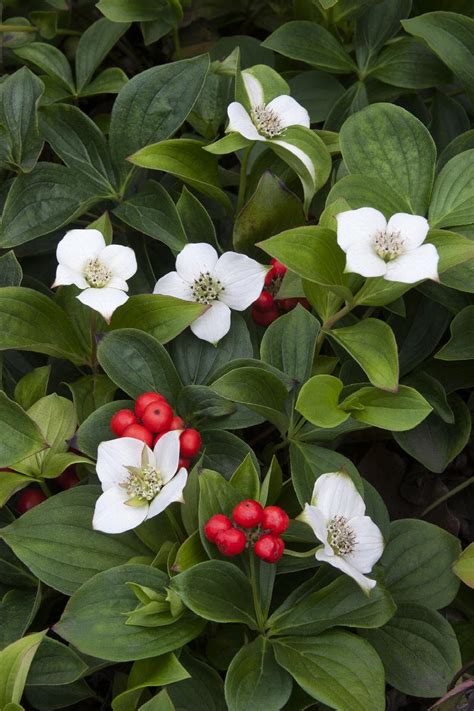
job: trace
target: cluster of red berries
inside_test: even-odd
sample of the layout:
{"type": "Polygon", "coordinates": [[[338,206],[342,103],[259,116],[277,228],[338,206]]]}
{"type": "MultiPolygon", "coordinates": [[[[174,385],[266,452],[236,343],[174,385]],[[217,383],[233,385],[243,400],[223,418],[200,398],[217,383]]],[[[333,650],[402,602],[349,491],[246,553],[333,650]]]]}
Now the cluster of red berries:
{"type": "Polygon", "coordinates": [[[271,263],[272,267],[266,275],[264,288],[259,296],[252,306],[252,316],[254,321],[261,326],[268,326],[282,314],[292,310],[299,303],[309,310],[310,305],[307,299],[300,297],[277,299],[275,298],[287,269],[287,267],[276,259],[271,259],[271,263]]]}
{"type": "Polygon", "coordinates": [[[112,432],[119,437],[131,437],[143,441],[150,447],[155,446],[159,439],[166,433],[173,430],[182,430],[180,436],[180,454],[179,467],[189,468],[193,457],[199,452],[201,445],[201,436],[197,430],[185,427],[183,419],[175,414],[163,395],[153,392],[144,392],[135,401],[134,411],[130,409],[123,409],[116,412],[111,418],[110,425],[112,432]]]}
{"type": "Polygon", "coordinates": [[[280,536],[287,528],[289,524],[289,518],[285,511],[276,506],[268,506],[263,508],[259,502],[248,498],[236,505],[232,513],[232,520],[223,514],[217,514],[211,517],[204,526],[204,532],[208,540],[214,543],[222,554],[226,556],[232,556],[239,555],[247,547],[253,547],[255,555],[266,562],[275,563],[282,557],[284,549],[284,542],[280,536]]]}

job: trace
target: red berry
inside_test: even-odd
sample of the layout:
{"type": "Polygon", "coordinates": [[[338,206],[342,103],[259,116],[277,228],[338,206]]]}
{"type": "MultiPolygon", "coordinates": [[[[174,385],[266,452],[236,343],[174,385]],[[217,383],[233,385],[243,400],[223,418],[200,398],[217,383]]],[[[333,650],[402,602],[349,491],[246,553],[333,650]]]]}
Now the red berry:
{"type": "Polygon", "coordinates": [[[263,529],[267,530],[272,534],[276,536],[284,532],[288,528],[289,522],[289,518],[286,512],[278,506],[268,506],[263,509],[262,524],[263,529]]]}
{"type": "Polygon", "coordinates": [[[142,418],[143,415],[146,409],[151,403],[159,401],[166,401],[164,397],[158,393],[151,392],[147,392],[142,394],[136,399],[135,404],[135,412],[138,418],[142,418]]]}
{"type": "Polygon", "coordinates": [[[121,437],[129,437],[134,438],[140,440],[144,442],[150,447],[152,446],[153,438],[153,434],[147,429],[143,426],[139,424],[132,424],[124,430],[121,437]]]}
{"type": "Polygon", "coordinates": [[[232,527],[217,534],[215,542],[219,551],[226,556],[232,556],[240,554],[245,549],[246,543],[246,538],[243,532],[237,529],[232,527]]]}
{"type": "Polygon", "coordinates": [[[274,277],[278,277],[282,278],[286,273],[287,271],[287,267],[276,259],[272,257],[271,262],[272,266],[272,270],[274,274],[274,277]]]}
{"type": "Polygon", "coordinates": [[[280,559],[283,554],[284,548],[284,543],[282,539],[276,536],[269,534],[265,534],[255,543],[254,550],[255,554],[264,561],[270,563],[275,563],[280,559]]]}
{"type": "Polygon", "coordinates": [[[110,423],[110,427],[113,433],[120,437],[125,429],[129,426],[133,424],[138,424],[138,420],[134,413],[131,409],[121,409],[114,414],[111,419],[110,423]]]}
{"type": "Polygon", "coordinates": [[[274,300],[272,295],[270,292],[263,290],[259,296],[254,303],[253,306],[254,309],[260,312],[266,312],[272,310],[274,304],[274,300]]]}
{"type": "Polygon", "coordinates": [[[176,430],[185,429],[185,425],[184,421],[181,417],[177,416],[174,416],[171,421],[170,425],[169,430],[176,430]]]}
{"type": "Polygon", "coordinates": [[[231,528],[232,528],[232,523],[230,519],[226,516],[222,514],[216,514],[210,518],[204,526],[204,531],[206,538],[212,542],[215,542],[218,534],[231,528]]]}
{"type": "Polygon", "coordinates": [[[254,500],[248,499],[249,500],[244,500],[235,506],[232,513],[232,518],[236,524],[244,528],[253,528],[262,522],[263,509],[260,503],[254,500]]]}
{"type": "Polygon", "coordinates": [[[47,497],[39,488],[33,487],[28,487],[21,492],[16,503],[16,508],[19,514],[23,514],[45,501],[47,497]]]}
{"type": "Polygon", "coordinates": [[[277,301],[279,306],[282,310],[287,312],[293,310],[299,303],[305,308],[309,310],[310,306],[309,302],[303,297],[295,297],[291,298],[281,299],[277,301]]]}
{"type": "Polygon", "coordinates": [[[189,470],[191,466],[191,460],[192,459],[180,457],[178,463],[178,469],[183,468],[189,470]]]}
{"type": "Polygon", "coordinates": [[[65,490],[69,489],[79,483],[80,480],[76,473],[74,465],[66,469],[62,474],[58,476],[55,480],[57,484],[61,489],[65,490]]]}
{"type": "Polygon", "coordinates": [[[274,302],[273,308],[265,312],[262,312],[255,308],[255,306],[252,307],[252,318],[258,325],[265,326],[269,325],[280,316],[278,309],[274,302]]]}
{"type": "Polygon", "coordinates": [[[185,429],[180,436],[180,453],[182,457],[188,457],[192,458],[198,453],[201,446],[202,441],[200,433],[194,429],[185,429]]]}
{"type": "Polygon", "coordinates": [[[264,284],[267,287],[271,285],[273,281],[276,277],[276,273],[272,267],[267,273],[265,277],[264,284]]]}
{"type": "Polygon", "coordinates": [[[146,408],[142,418],[143,425],[152,432],[157,433],[165,432],[169,431],[170,424],[173,418],[173,409],[163,400],[153,402],[146,408]]]}

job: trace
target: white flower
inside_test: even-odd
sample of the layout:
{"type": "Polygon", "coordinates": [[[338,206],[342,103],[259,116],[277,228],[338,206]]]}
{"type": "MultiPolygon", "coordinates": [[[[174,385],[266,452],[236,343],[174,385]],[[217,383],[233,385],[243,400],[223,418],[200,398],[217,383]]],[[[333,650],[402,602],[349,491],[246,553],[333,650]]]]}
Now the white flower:
{"type": "Polygon", "coordinates": [[[317,560],[327,562],[353,578],[366,593],[376,585],[376,581],[363,575],[370,572],[383,553],[384,544],[381,531],[365,513],[365,504],[349,476],[344,471],[320,475],[315,483],[311,504],[306,504],[301,518],[310,525],[316,536],[324,545],[314,553],[317,560]]]}
{"type": "Polygon", "coordinates": [[[128,286],[126,280],[132,277],[138,269],[135,254],[131,248],[118,245],[107,245],[101,232],[95,229],[76,229],[68,232],[58,244],[56,253],[58,264],[55,281],[53,287],[73,284],[84,290],[76,297],[83,303],[101,314],[106,321],[110,321],[113,311],[127,301],[128,286]]]}
{"type": "Polygon", "coordinates": [[[176,271],[171,272],[160,278],[153,289],[155,294],[169,295],[182,299],[209,305],[208,310],[196,319],[191,325],[192,332],[199,338],[214,344],[218,342],[230,330],[231,309],[242,311],[252,304],[261,293],[268,268],[244,255],[226,251],[220,258],[212,246],[206,243],[193,243],[185,246],[176,259],[176,271]]]}
{"type": "Polygon", "coordinates": [[[160,438],[153,451],[139,439],[125,437],[103,442],[99,445],[96,469],[104,493],[97,499],[93,519],[93,528],[108,533],[120,533],[134,528],[144,521],[164,511],[171,503],[183,501],[182,494],[188,475],[185,467],[178,470],[179,454],[179,431],[170,431],[160,438]]]}
{"type": "Polygon", "coordinates": [[[438,280],[438,265],[439,257],[436,247],[431,244],[423,244],[429,229],[429,224],[424,217],[403,213],[394,214],[387,222],[383,214],[374,208],[365,207],[337,214],[337,242],[346,254],[346,272],[353,272],[366,277],[384,277],[385,280],[411,284],[424,279],[438,280]]]}

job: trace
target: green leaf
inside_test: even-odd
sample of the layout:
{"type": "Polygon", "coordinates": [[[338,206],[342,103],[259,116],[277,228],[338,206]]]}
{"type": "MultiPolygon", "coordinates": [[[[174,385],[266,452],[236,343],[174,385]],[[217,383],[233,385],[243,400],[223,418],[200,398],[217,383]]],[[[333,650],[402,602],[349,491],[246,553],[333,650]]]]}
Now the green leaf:
{"type": "Polygon", "coordinates": [[[212,220],[207,210],[193,193],[192,194],[184,185],[176,205],[181,223],[183,227],[188,241],[191,242],[207,242],[215,246],[217,245],[216,238],[216,231],[212,220]]]}
{"type": "Polygon", "coordinates": [[[142,294],[130,297],[126,304],[114,313],[111,324],[113,329],[133,328],[147,332],[161,343],[166,343],[171,340],[186,328],[207,309],[206,305],[181,300],[171,296],[142,294]]]}
{"type": "Polygon", "coordinates": [[[470,543],[466,548],[452,566],[454,573],[467,585],[472,588],[474,588],[474,543],[470,543]]]}
{"type": "Polygon", "coordinates": [[[206,539],[203,530],[204,526],[211,516],[217,511],[225,515],[230,516],[234,507],[242,498],[238,492],[222,475],[210,470],[205,470],[199,476],[199,529],[203,546],[211,559],[221,557],[215,545],[206,539]]]}
{"type": "Polygon", "coordinates": [[[168,4],[167,0],[100,0],[97,4],[97,8],[110,20],[119,23],[138,21],[151,21],[156,19],[160,19],[168,4]]]}
{"type": "Polygon", "coordinates": [[[113,415],[120,409],[133,409],[134,403],[129,400],[119,400],[104,405],[100,407],[88,416],[80,426],[75,437],[76,446],[81,451],[93,458],[97,458],[97,450],[100,442],[107,440],[114,439],[115,437],[110,428],[110,421],[113,415]]]}
{"type": "Polygon", "coordinates": [[[315,351],[317,337],[320,329],[320,325],[316,318],[300,305],[276,321],[266,330],[262,339],[260,353],[263,361],[287,374],[297,383],[304,383],[310,375],[315,351]]]}
{"type": "Polygon", "coordinates": [[[184,604],[196,614],[205,619],[217,622],[233,622],[245,624],[252,629],[257,629],[253,604],[251,586],[246,576],[237,566],[228,562],[215,560],[200,563],[174,577],[171,583],[171,588],[178,593],[184,604]]]}
{"type": "Polygon", "coordinates": [[[370,76],[378,80],[397,87],[412,89],[420,89],[427,88],[450,82],[452,78],[451,73],[435,55],[422,44],[413,38],[405,37],[389,45],[382,51],[370,72],[370,76]]]}
{"type": "Polygon", "coordinates": [[[290,635],[314,636],[334,626],[344,626],[362,628],[381,627],[395,614],[396,606],[389,592],[379,582],[371,591],[368,597],[353,580],[346,576],[340,576],[328,585],[313,592],[309,590],[305,596],[294,602],[290,608],[283,602],[281,612],[278,607],[268,621],[271,635],[283,636],[290,635]]]}
{"type": "Polygon", "coordinates": [[[233,244],[236,251],[243,252],[258,259],[259,252],[255,247],[256,242],[269,237],[284,230],[304,224],[305,220],[303,207],[296,195],[288,190],[283,182],[269,171],[267,171],[261,176],[256,189],[236,218],[233,235],[233,244]]]}
{"type": "Polygon", "coordinates": [[[374,386],[389,391],[396,392],[398,387],[399,370],[397,346],[394,334],[389,325],[382,321],[372,318],[368,318],[348,327],[336,328],[328,332],[330,336],[338,345],[343,347],[362,368],[374,386]]]}
{"type": "Polygon", "coordinates": [[[112,67],[104,70],[83,89],[80,93],[81,98],[106,93],[118,94],[128,82],[128,78],[121,68],[112,67]]]}
{"type": "Polygon", "coordinates": [[[49,637],[44,637],[34,658],[28,674],[27,681],[28,686],[52,686],[72,683],[81,677],[88,669],[88,665],[69,647],[49,637]]]}
{"type": "Polygon", "coordinates": [[[387,682],[403,693],[416,696],[433,698],[443,695],[454,676],[461,666],[461,659],[455,634],[449,623],[437,612],[416,604],[402,604],[392,619],[383,628],[361,632],[364,637],[371,643],[380,656],[384,665],[387,682]]]}
{"type": "Polygon", "coordinates": [[[73,400],[77,415],[78,422],[81,423],[101,406],[112,401],[114,397],[117,387],[106,375],[102,374],[97,375],[83,376],[74,382],[66,384],[73,395],[73,400]]]}
{"type": "Polygon", "coordinates": [[[324,428],[334,428],[346,421],[349,418],[350,414],[339,407],[339,401],[340,395],[343,389],[343,383],[337,378],[332,375],[315,375],[307,381],[302,387],[295,406],[297,410],[311,423],[324,428]]]}
{"type": "Polygon", "coordinates": [[[211,667],[192,655],[184,648],[180,660],[190,674],[191,678],[172,685],[168,690],[170,696],[178,709],[192,708],[196,711],[227,711],[224,696],[223,684],[219,674],[211,667]]]}
{"type": "Polygon", "coordinates": [[[31,478],[17,473],[13,471],[0,471],[0,506],[4,506],[14,494],[32,483],[31,478]]]}
{"type": "Polygon", "coordinates": [[[33,290],[22,287],[5,287],[0,290],[0,350],[12,349],[32,351],[70,360],[74,363],[84,363],[86,358],[79,341],[64,311],[46,296],[33,290]]]}
{"type": "Polygon", "coordinates": [[[21,266],[12,250],[0,257],[0,287],[6,287],[13,286],[15,287],[20,286],[23,278],[23,272],[21,266]]]}
{"type": "Polygon", "coordinates": [[[394,433],[394,437],[398,444],[409,454],[431,471],[442,474],[450,462],[462,451],[469,441],[472,425],[470,410],[461,398],[453,394],[449,401],[452,407],[453,418],[451,422],[447,422],[434,412],[420,424],[416,427],[405,432],[394,433]]]}
{"type": "Polygon", "coordinates": [[[355,50],[358,64],[362,69],[371,65],[372,60],[387,41],[397,34],[400,28],[400,20],[410,14],[411,8],[411,0],[384,0],[364,12],[362,16],[356,21],[355,50]]]}
{"type": "Polygon", "coordinates": [[[385,549],[381,562],[385,570],[385,583],[397,603],[418,603],[430,608],[437,609],[448,606],[456,595],[460,583],[450,568],[460,554],[460,543],[453,535],[438,527],[424,521],[411,519],[392,521],[389,541],[385,549]]]}
{"type": "Polygon", "coordinates": [[[292,680],[290,675],[276,662],[272,646],[267,638],[259,636],[249,644],[244,645],[233,659],[227,673],[225,683],[225,696],[229,711],[246,711],[250,708],[261,708],[267,711],[279,711],[289,699],[292,687],[292,680]]]}
{"type": "Polygon", "coordinates": [[[450,340],[436,353],[434,357],[440,360],[447,361],[460,361],[474,359],[474,347],[473,343],[474,327],[474,306],[467,306],[455,316],[450,326],[451,336],[450,340]]]}
{"type": "Polygon", "coordinates": [[[472,207],[474,196],[474,190],[473,186],[474,176],[473,164],[474,150],[469,150],[457,155],[447,162],[436,179],[433,191],[429,214],[430,225],[437,228],[469,224],[474,221],[474,211],[472,207]]]}
{"type": "Polygon", "coordinates": [[[345,261],[343,252],[338,248],[334,232],[323,227],[306,226],[285,231],[262,242],[257,245],[271,256],[282,262],[293,272],[303,278],[321,285],[348,300],[352,300],[352,294],[346,285],[348,278],[344,275],[345,261]]]}
{"type": "Polygon", "coordinates": [[[195,337],[191,331],[185,331],[171,342],[171,355],[174,363],[184,384],[208,384],[212,379],[213,375],[226,365],[234,360],[242,358],[252,358],[253,350],[248,329],[244,320],[240,314],[232,312],[231,327],[228,333],[219,342],[216,346],[195,337]]]}
{"type": "Polygon", "coordinates": [[[76,107],[64,104],[53,104],[43,109],[41,113],[41,129],[46,139],[56,153],[71,170],[83,175],[89,181],[93,184],[98,195],[109,196],[115,196],[117,179],[114,170],[108,146],[105,137],[95,123],[76,107]]]}
{"type": "MultiPolygon", "coordinates": [[[[328,116],[332,107],[344,92],[344,88],[341,82],[333,75],[316,69],[306,71],[299,73],[289,79],[289,84],[293,98],[306,108],[310,117],[311,123],[318,123],[324,121],[328,116]]],[[[317,131],[319,136],[324,139],[324,132],[317,131]]]]}
{"type": "Polygon", "coordinates": [[[0,429],[0,467],[6,467],[28,456],[41,451],[46,445],[43,435],[33,420],[23,411],[21,407],[7,397],[4,392],[0,391],[0,421],[3,425],[0,429]]]}
{"type": "Polygon", "coordinates": [[[431,405],[413,388],[401,385],[396,393],[388,392],[369,387],[364,387],[358,390],[348,397],[341,403],[341,407],[350,413],[353,418],[370,425],[398,432],[411,429],[424,420],[432,410],[431,405]]]}
{"type": "Polygon", "coordinates": [[[226,209],[231,207],[229,196],[220,187],[217,158],[204,150],[201,141],[187,138],[166,140],[146,146],[129,156],[130,162],[140,167],[169,173],[177,177],[187,184],[223,205],[226,209]]]}
{"type": "Polygon", "coordinates": [[[68,61],[64,54],[54,45],[40,42],[35,42],[15,49],[14,53],[21,59],[31,63],[43,70],[47,75],[53,78],[73,96],[75,93],[75,86],[70,66],[68,61]]]}
{"type": "Polygon", "coordinates": [[[186,243],[186,236],[176,207],[169,194],[162,185],[154,181],[149,181],[142,189],[120,204],[112,212],[129,226],[163,243],[176,253],[180,251],[186,243]]]}
{"type": "MultiPolygon", "coordinates": [[[[348,203],[348,206],[337,212],[369,206],[381,211],[387,219],[397,212],[410,212],[410,206],[406,198],[402,197],[379,178],[367,175],[351,174],[343,177],[334,184],[327,198],[327,206],[331,207],[336,201],[343,199],[348,203]]],[[[332,229],[336,229],[336,223],[335,218],[332,229]]]]}
{"type": "MultiPolygon", "coordinates": [[[[11,589],[4,595],[0,603],[0,650],[17,640],[25,634],[34,618],[38,610],[40,599],[40,594],[37,588],[27,588],[21,589],[11,589]]],[[[4,574],[5,568],[5,563],[2,567],[2,574],[4,574]]],[[[25,575],[22,582],[29,580],[25,575]]]]}
{"type": "Polygon", "coordinates": [[[144,392],[157,392],[165,396],[174,407],[182,386],[178,375],[172,361],[165,348],[151,336],[141,331],[130,329],[120,329],[106,335],[99,345],[97,354],[99,362],[104,370],[114,383],[134,399],[144,392]]]}
{"type": "Polygon", "coordinates": [[[231,485],[246,499],[251,499],[258,500],[260,495],[260,479],[258,471],[250,455],[247,456],[233,474],[230,481],[231,485]]]}
{"type": "Polygon", "coordinates": [[[0,708],[4,709],[9,703],[18,704],[22,697],[25,684],[29,669],[38,648],[45,634],[45,631],[41,631],[18,640],[7,647],[0,652],[0,708]]]}
{"type": "Polygon", "coordinates": [[[274,641],[273,645],[277,662],[290,673],[298,684],[312,697],[320,702],[340,711],[348,709],[352,711],[382,711],[385,707],[385,681],[382,663],[373,648],[365,641],[349,633],[340,631],[328,631],[316,637],[290,637],[274,641]]]}
{"type": "Polygon", "coordinates": [[[253,451],[250,447],[242,438],[224,430],[212,429],[204,429],[200,431],[202,436],[204,454],[203,459],[203,465],[208,468],[218,470],[224,477],[229,478],[249,453],[254,463],[258,466],[256,457],[253,451]]]}
{"type": "Polygon", "coordinates": [[[35,166],[43,146],[43,141],[38,128],[37,108],[45,87],[40,79],[24,66],[13,74],[7,77],[0,86],[0,124],[6,130],[8,147],[5,163],[11,168],[18,169],[23,172],[30,172],[35,166]]]}
{"type": "Polygon", "coordinates": [[[77,87],[79,92],[82,93],[82,89],[90,82],[94,73],[113,47],[128,29],[129,25],[125,23],[119,23],[110,22],[107,18],[102,18],[87,27],[80,37],[76,50],[75,59],[77,87]]]}
{"type": "Polygon", "coordinates": [[[168,653],[157,657],[137,661],[133,665],[128,678],[126,690],[115,697],[112,702],[112,707],[113,711],[130,711],[131,707],[135,708],[135,703],[139,699],[144,688],[153,687],[164,686],[175,683],[190,677],[190,675],[178,660],[176,656],[172,653],[168,653]]]}
{"type": "Polygon", "coordinates": [[[474,52],[474,19],[458,13],[441,11],[439,12],[432,12],[402,21],[402,25],[407,32],[423,40],[455,74],[471,96],[474,96],[474,79],[469,68],[472,64],[474,52]]]}
{"type": "Polygon", "coordinates": [[[282,25],[263,42],[263,46],[273,50],[289,58],[307,63],[315,67],[334,73],[351,73],[357,70],[353,61],[336,38],[322,26],[312,22],[302,21],[292,21],[282,25]]]}
{"type": "Polygon", "coordinates": [[[131,564],[112,568],[99,573],[89,580],[71,597],[55,630],[82,653],[118,662],[123,661],[146,659],[167,653],[179,648],[200,634],[204,623],[187,612],[174,622],[160,627],[157,635],[157,628],[126,624],[128,614],[136,607],[137,599],[129,583],[145,586],[157,592],[166,593],[167,576],[158,569],[145,565],[131,564]]]}
{"type": "Polygon", "coordinates": [[[79,486],[58,494],[32,509],[8,526],[0,530],[0,535],[12,549],[17,557],[41,580],[55,589],[70,595],[86,581],[98,572],[126,562],[132,557],[150,555],[150,550],[142,544],[133,532],[111,536],[92,530],[93,509],[100,492],[99,486],[79,486]]]}
{"type": "Polygon", "coordinates": [[[110,131],[110,146],[115,159],[119,162],[123,171],[130,169],[120,162],[144,146],[170,137],[184,122],[200,92],[208,70],[209,60],[207,54],[187,60],[184,60],[151,68],[137,75],[125,85],[117,97],[112,112],[110,131]]]}
{"type": "Polygon", "coordinates": [[[62,165],[51,163],[40,162],[31,173],[18,176],[13,182],[7,197],[3,210],[0,240],[1,247],[13,247],[60,228],[82,213],[99,200],[95,193],[95,186],[82,176],[62,165]]]}
{"type": "Polygon", "coordinates": [[[230,371],[220,377],[210,386],[213,391],[225,398],[242,404],[261,415],[274,424],[282,431],[287,427],[287,416],[284,408],[288,393],[286,388],[276,376],[259,368],[241,367],[230,371]]]}
{"type": "Polygon", "coordinates": [[[28,410],[35,402],[46,395],[49,378],[51,370],[51,366],[43,366],[32,370],[21,378],[16,385],[14,395],[16,401],[24,410],[28,410]]]}
{"type": "Polygon", "coordinates": [[[381,103],[369,106],[349,117],[341,129],[340,140],[343,159],[350,173],[358,173],[380,179],[404,199],[414,214],[423,215],[427,211],[433,181],[436,151],[434,142],[427,128],[414,116],[399,106],[381,103]]]}

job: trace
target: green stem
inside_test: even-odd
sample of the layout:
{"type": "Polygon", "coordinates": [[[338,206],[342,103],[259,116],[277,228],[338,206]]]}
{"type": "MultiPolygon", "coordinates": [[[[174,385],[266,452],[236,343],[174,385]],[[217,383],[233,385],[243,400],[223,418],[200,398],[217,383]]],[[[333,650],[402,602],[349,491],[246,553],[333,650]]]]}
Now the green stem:
{"type": "Polygon", "coordinates": [[[240,173],[240,178],[236,212],[238,214],[242,208],[244,204],[245,200],[246,186],[247,182],[247,169],[249,157],[254,144],[252,143],[251,145],[244,149],[242,157],[240,173]]]}
{"type": "Polygon", "coordinates": [[[356,305],[353,301],[352,303],[348,304],[339,310],[323,322],[320,332],[317,339],[316,344],[315,357],[319,355],[320,352],[328,331],[331,329],[334,324],[350,312],[356,305]]]}
{"type": "Polygon", "coordinates": [[[262,610],[261,603],[255,556],[252,550],[249,550],[249,561],[250,579],[254,606],[257,624],[260,631],[264,632],[265,628],[265,617],[262,610]]]}
{"type": "Polygon", "coordinates": [[[456,487],[439,498],[429,506],[422,512],[421,517],[423,517],[453,496],[459,493],[472,484],[474,484],[474,476],[473,476],[463,482],[456,487]]]}
{"type": "Polygon", "coordinates": [[[317,550],[318,550],[324,547],[321,544],[309,550],[304,552],[296,551],[286,548],[285,547],[284,554],[291,557],[302,558],[310,557],[314,556],[317,550]]]}
{"type": "MultiPolygon", "coordinates": [[[[17,33],[35,33],[39,32],[39,28],[35,26],[29,25],[16,25],[10,24],[4,23],[6,24],[0,24],[0,33],[6,33],[10,32],[17,33]]],[[[81,36],[81,33],[77,31],[68,29],[57,29],[56,34],[59,36],[81,36]]]]}
{"type": "Polygon", "coordinates": [[[48,497],[49,497],[52,495],[50,490],[47,484],[44,480],[38,480],[38,482],[44,494],[48,497]]]}
{"type": "Polygon", "coordinates": [[[184,534],[181,526],[177,520],[174,514],[171,510],[169,505],[165,510],[167,516],[173,530],[177,538],[180,543],[184,542],[185,538],[186,538],[184,534]]]}

